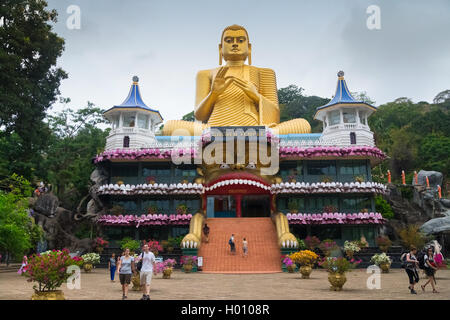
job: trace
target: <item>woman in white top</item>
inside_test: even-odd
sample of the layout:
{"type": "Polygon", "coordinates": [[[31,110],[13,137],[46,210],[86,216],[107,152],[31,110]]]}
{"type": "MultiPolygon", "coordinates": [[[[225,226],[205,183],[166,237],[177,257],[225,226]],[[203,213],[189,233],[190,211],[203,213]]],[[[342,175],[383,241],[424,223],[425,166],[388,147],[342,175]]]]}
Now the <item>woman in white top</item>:
{"type": "Polygon", "coordinates": [[[243,253],[244,257],[247,257],[248,251],[248,243],[246,239],[247,238],[243,238],[243,253]]]}

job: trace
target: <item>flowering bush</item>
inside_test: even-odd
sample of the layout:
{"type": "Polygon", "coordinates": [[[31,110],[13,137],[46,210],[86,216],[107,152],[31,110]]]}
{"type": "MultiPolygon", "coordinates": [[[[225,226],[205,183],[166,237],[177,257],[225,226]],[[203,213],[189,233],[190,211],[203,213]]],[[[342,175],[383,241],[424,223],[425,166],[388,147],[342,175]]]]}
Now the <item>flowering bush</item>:
{"type": "Polygon", "coordinates": [[[179,215],[183,214],[187,214],[188,212],[188,207],[184,204],[179,204],[176,208],[176,213],[179,215]]]}
{"type": "Polygon", "coordinates": [[[306,248],[310,250],[313,250],[319,247],[320,243],[320,239],[315,236],[307,236],[304,241],[306,245],[306,248]]]}
{"type": "Polygon", "coordinates": [[[172,268],[176,265],[176,260],[174,259],[166,259],[166,260],[162,262],[158,262],[156,265],[156,272],[159,273],[163,273],[165,269],[172,268]]]}
{"type": "Polygon", "coordinates": [[[322,251],[325,256],[329,256],[332,252],[333,251],[338,249],[339,248],[335,241],[334,241],[330,239],[325,239],[327,240],[323,240],[321,244],[319,245],[319,249],[322,251]]]}
{"type": "Polygon", "coordinates": [[[149,250],[156,256],[160,253],[159,252],[163,250],[163,248],[161,244],[158,241],[154,240],[150,240],[147,242],[144,241],[144,244],[147,244],[149,246],[149,250]]]}
{"type": "Polygon", "coordinates": [[[85,264],[92,264],[94,265],[100,263],[100,255],[96,253],[88,253],[81,256],[81,257],[84,261],[85,264]]]}
{"type": "Polygon", "coordinates": [[[391,261],[390,257],[385,254],[387,253],[382,253],[380,254],[376,254],[373,256],[372,257],[370,261],[376,265],[378,266],[379,265],[384,263],[391,264],[392,261],[391,261]]]}
{"type": "Polygon", "coordinates": [[[388,238],[390,237],[384,236],[380,236],[376,238],[376,243],[378,246],[382,251],[387,251],[392,245],[392,241],[388,238]]]}
{"type": "Polygon", "coordinates": [[[197,265],[197,256],[182,256],[180,260],[180,263],[183,265],[193,265],[191,266],[197,265]]]}
{"type": "Polygon", "coordinates": [[[95,247],[98,248],[106,248],[108,246],[109,242],[100,237],[97,237],[95,241],[95,247]]]}
{"type": "Polygon", "coordinates": [[[38,282],[38,288],[35,284],[33,287],[35,291],[53,291],[60,287],[72,274],[67,273],[67,268],[72,265],[80,267],[83,265],[83,259],[79,257],[75,257],[71,258],[67,249],[57,250],[49,251],[39,254],[34,254],[28,258],[28,265],[25,266],[23,275],[27,277],[29,282],[38,282]]]}
{"type": "Polygon", "coordinates": [[[146,182],[149,183],[154,183],[156,180],[157,179],[153,176],[149,176],[145,177],[146,182]]]}
{"type": "Polygon", "coordinates": [[[285,255],[282,261],[284,265],[285,264],[286,267],[293,265],[293,261],[292,260],[289,256],[290,255],[286,255],[286,257],[285,255]]]}
{"type": "Polygon", "coordinates": [[[292,261],[302,266],[311,266],[315,263],[318,258],[318,255],[312,251],[308,250],[301,250],[303,251],[296,252],[292,254],[289,256],[292,261]]]}
{"type": "Polygon", "coordinates": [[[319,261],[319,266],[323,267],[325,269],[330,273],[344,273],[349,270],[355,268],[360,262],[361,264],[361,260],[355,261],[357,260],[351,259],[350,261],[345,258],[341,257],[338,258],[334,257],[325,257],[320,263],[319,261]]]}
{"type": "Polygon", "coordinates": [[[361,249],[358,243],[359,242],[353,241],[347,241],[347,239],[344,243],[344,251],[348,252],[349,251],[353,253],[355,252],[359,252],[361,249]]]}

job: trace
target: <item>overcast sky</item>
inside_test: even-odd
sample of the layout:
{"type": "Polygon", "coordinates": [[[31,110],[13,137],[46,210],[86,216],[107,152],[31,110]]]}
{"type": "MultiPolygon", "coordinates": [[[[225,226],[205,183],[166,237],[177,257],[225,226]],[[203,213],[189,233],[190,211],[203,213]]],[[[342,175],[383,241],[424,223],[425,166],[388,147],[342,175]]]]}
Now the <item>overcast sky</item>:
{"type": "MultiPolygon", "coordinates": [[[[57,9],[60,18],[54,29],[66,41],[65,50],[58,63],[69,75],[60,88],[62,97],[71,97],[70,107],[77,109],[90,101],[105,109],[121,103],[127,97],[133,75],[139,76],[141,93],[147,105],[160,111],[165,120],[178,119],[194,109],[195,77],[198,70],[218,67],[218,45],[223,28],[232,24],[240,24],[247,28],[252,46],[252,62],[255,66],[272,68],[276,71],[278,88],[293,84],[305,88],[305,94],[332,98],[337,80],[336,72],[343,69],[350,91],[365,91],[378,105],[406,96],[415,101],[431,101],[437,93],[450,88],[450,1],[446,0],[328,0],[313,1],[295,0],[264,1],[260,0],[178,0],[126,0],[48,0],[49,7],[57,9]],[[378,5],[381,11],[381,30],[369,30],[366,24],[369,15],[366,11],[369,5],[378,5]],[[67,29],[66,22],[70,15],[66,10],[71,5],[78,5],[81,11],[81,29],[67,29]]],[[[54,110],[62,109],[56,105],[54,110]]]]}

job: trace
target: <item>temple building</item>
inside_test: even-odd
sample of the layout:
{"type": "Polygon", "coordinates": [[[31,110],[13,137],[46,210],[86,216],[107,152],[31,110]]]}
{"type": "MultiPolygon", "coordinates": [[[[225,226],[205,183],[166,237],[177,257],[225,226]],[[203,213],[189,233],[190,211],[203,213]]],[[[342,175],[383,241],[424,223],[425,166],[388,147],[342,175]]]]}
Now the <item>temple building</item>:
{"type": "Polygon", "coordinates": [[[123,237],[163,240],[183,235],[182,246],[186,254],[202,255],[204,272],[277,272],[281,270],[280,252],[296,249],[298,240],[313,235],[322,240],[331,239],[342,245],[345,240],[358,240],[364,236],[372,247],[380,227],[385,221],[375,208],[374,196],[387,192],[384,185],[372,181],[371,168],[386,157],[375,145],[367,119],[376,109],[373,105],[355,99],[349,91],[342,70],[338,74],[336,92],[330,102],[317,108],[315,119],[323,122],[323,133],[311,133],[309,123],[303,119],[294,119],[280,124],[278,98],[272,94],[276,87],[274,71],[244,64],[248,34],[242,26],[232,26],[225,29],[222,38],[221,54],[227,62],[227,66],[200,72],[197,77],[197,91],[196,122],[175,120],[164,123],[163,135],[156,134],[157,126],[163,121],[160,113],[144,104],[139,88],[138,79],[134,77],[130,93],[123,103],[106,111],[104,115],[112,124],[112,130],[107,139],[105,150],[94,158],[95,164],[107,174],[107,183],[97,187],[97,192],[105,207],[98,220],[104,234],[114,248],[123,237]],[[246,263],[228,255],[228,240],[233,232],[238,242],[245,238],[249,241],[249,259],[246,263]],[[237,116],[235,126],[230,126],[230,121],[218,122],[234,115],[224,111],[222,104],[232,101],[239,110],[239,103],[243,103],[251,125],[240,123],[237,116]],[[224,77],[226,73],[231,81],[215,94],[216,79],[224,77]],[[206,222],[211,228],[210,242],[206,243],[202,240],[202,228],[206,222]],[[268,146],[267,155],[272,162],[268,166],[261,155],[263,143],[268,146]],[[229,56],[241,51],[242,63],[238,64],[229,56]],[[239,43],[244,49],[226,49],[234,43],[239,43]],[[188,134],[175,135],[176,129],[186,129],[188,134]],[[223,156],[216,156],[222,145],[226,150],[223,156]],[[207,155],[216,157],[216,163],[209,162],[207,155]],[[216,117],[208,123],[208,115],[216,117]],[[228,159],[230,145],[233,152],[228,159]],[[239,150],[243,152],[239,159],[239,150]],[[275,161],[275,168],[270,167],[275,161]]]}

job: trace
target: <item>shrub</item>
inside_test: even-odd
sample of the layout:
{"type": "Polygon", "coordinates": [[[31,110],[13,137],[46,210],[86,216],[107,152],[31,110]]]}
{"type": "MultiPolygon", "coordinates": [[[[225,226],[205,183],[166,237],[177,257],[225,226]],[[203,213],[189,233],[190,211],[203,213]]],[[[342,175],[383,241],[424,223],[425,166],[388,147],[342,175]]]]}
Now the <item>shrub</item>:
{"type": "Polygon", "coordinates": [[[315,236],[307,236],[304,241],[308,250],[312,250],[312,251],[317,248],[319,248],[320,244],[320,239],[315,236]]]}
{"type": "Polygon", "coordinates": [[[427,236],[419,230],[420,226],[417,224],[411,224],[399,229],[398,232],[399,236],[404,247],[408,249],[412,246],[414,246],[419,249],[424,247],[424,246],[427,242],[432,240],[432,237],[427,236]]]}
{"type": "Polygon", "coordinates": [[[96,253],[88,253],[81,256],[85,264],[92,264],[94,265],[100,263],[100,255],[96,253]]]}
{"type": "Polygon", "coordinates": [[[378,266],[379,265],[383,263],[386,263],[391,264],[392,261],[391,261],[390,257],[385,254],[387,253],[383,253],[379,254],[375,254],[374,257],[373,255],[370,261],[376,265],[378,266]]]}
{"type": "Polygon", "coordinates": [[[124,250],[127,248],[129,248],[131,252],[134,252],[140,248],[140,242],[129,237],[125,237],[120,241],[121,249],[124,250]]]}
{"type": "Polygon", "coordinates": [[[376,211],[382,214],[383,218],[388,219],[393,219],[394,217],[394,213],[391,206],[390,205],[381,195],[377,195],[375,198],[375,203],[376,211]]]}
{"type": "Polygon", "coordinates": [[[289,258],[294,262],[298,264],[303,266],[308,265],[310,266],[314,264],[318,258],[318,255],[312,251],[308,250],[301,250],[303,251],[296,252],[290,255],[289,258]]]}
{"type": "Polygon", "coordinates": [[[305,242],[302,239],[298,238],[297,237],[298,248],[299,250],[303,250],[307,249],[305,242]]]}
{"type": "Polygon", "coordinates": [[[67,268],[72,265],[80,267],[82,266],[84,262],[82,258],[78,257],[71,258],[67,249],[55,251],[55,250],[39,254],[33,254],[28,260],[28,265],[24,267],[24,271],[23,275],[27,277],[29,282],[38,282],[38,288],[35,284],[33,287],[35,291],[53,291],[60,287],[72,274],[67,273],[67,268]]]}
{"type": "Polygon", "coordinates": [[[355,252],[359,252],[361,249],[358,242],[356,241],[347,241],[347,239],[344,243],[344,251],[349,251],[354,253],[355,252]]]}
{"type": "Polygon", "coordinates": [[[325,257],[320,263],[319,261],[319,266],[323,267],[325,269],[330,273],[344,273],[349,270],[355,268],[361,261],[362,260],[357,261],[353,259],[352,258],[349,262],[346,258],[340,257],[339,258],[333,257],[325,257]]]}

